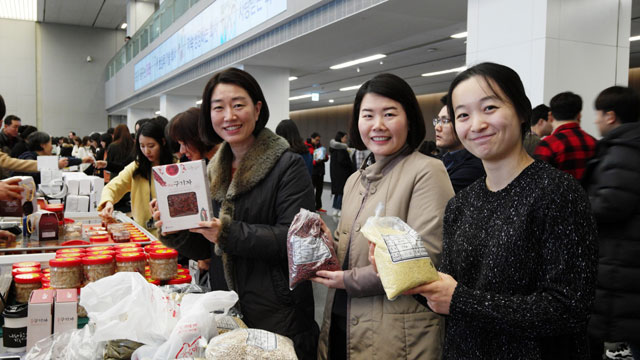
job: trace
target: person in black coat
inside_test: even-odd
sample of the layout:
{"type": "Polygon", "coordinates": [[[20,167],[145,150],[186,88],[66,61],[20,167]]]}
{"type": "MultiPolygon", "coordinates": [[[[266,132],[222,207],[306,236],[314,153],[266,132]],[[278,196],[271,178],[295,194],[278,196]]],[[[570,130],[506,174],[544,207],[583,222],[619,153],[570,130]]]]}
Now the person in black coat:
{"type": "Polygon", "coordinates": [[[342,204],[343,190],[345,184],[349,176],[355,171],[355,167],[350,158],[347,148],[347,134],[339,130],[336,134],[335,138],[330,141],[330,156],[331,160],[330,165],[331,191],[334,196],[333,205],[334,211],[333,215],[339,216],[342,204]]]}
{"type": "MultiPolygon", "coordinates": [[[[199,223],[203,227],[186,232],[161,236],[161,241],[184,255],[196,260],[211,257],[210,272],[211,290],[233,290],[239,294],[239,307],[246,325],[287,336],[293,341],[299,359],[316,359],[319,328],[314,319],[314,302],[311,282],[305,281],[290,291],[288,278],[287,233],[294,216],[302,209],[314,210],[313,188],[302,157],[290,151],[288,142],[265,127],[270,112],[260,86],[251,75],[239,69],[231,68],[215,74],[205,87],[199,125],[200,133],[208,143],[224,142],[208,166],[214,219],[199,223]]],[[[160,214],[155,210],[153,219],[160,220],[160,214]]],[[[161,228],[161,220],[155,226],[161,228]]]]}
{"type": "Polygon", "coordinates": [[[592,338],[592,358],[602,358],[603,342],[628,342],[635,358],[640,358],[640,178],[640,124],[637,119],[640,114],[640,97],[633,89],[617,86],[613,86],[602,91],[594,101],[597,112],[595,123],[603,137],[597,144],[595,157],[589,161],[583,182],[588,193],[592,209],[598,225],[599,247],[598,277],[595,302],[589,326],[589,332],[592,338]]]}

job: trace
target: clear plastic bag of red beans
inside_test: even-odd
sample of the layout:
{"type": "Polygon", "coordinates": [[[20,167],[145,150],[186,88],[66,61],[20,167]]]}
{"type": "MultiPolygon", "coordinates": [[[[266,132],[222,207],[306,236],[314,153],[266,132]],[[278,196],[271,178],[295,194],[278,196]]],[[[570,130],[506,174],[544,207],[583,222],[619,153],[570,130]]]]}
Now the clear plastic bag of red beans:
{"type": "Polygon", "coordinates": [[[287,245],[289,268],[289,286],[292,291],[298,284],[315,276],[317,271],[321,270],[336,271],[341,269],[331,240],[322,230],[322,220],[318,214],[302,208],[299,213],[295,216],[288,231],[287,240],[287,245]]]}

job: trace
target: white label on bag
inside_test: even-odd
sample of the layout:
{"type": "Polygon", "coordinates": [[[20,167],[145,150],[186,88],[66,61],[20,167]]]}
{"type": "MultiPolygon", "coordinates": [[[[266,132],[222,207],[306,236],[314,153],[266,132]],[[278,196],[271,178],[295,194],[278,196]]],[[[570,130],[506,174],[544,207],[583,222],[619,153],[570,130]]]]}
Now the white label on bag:
{"type": "Polygon", "coordinates": [[[258,347],[266,351],[271,351],[277,349],[277,339],[275,334],[268,332],[264,330],[256,329],[247,329],[248,335],[246,342],[246,344],[258,347]]]}
{"type": "Polygon", "coordinates": [[[394,263],[424,258],[428,258],[428,253],[424,246],[418,233],[411,229],[409,232],[401,234],[389,235],[382,234],[383,239],[387,247],[392,262],[394,263]]]}
{"type": "Polygon", "coordinates": [[[293,248],[292,255],[294,264],[298,265],[317,262],[320,262],[331,257],[330,251],[328,247],[321,238],[309,237],[300,237],[293,235],[291,238],[291,243],[293,248]]]}
{"type": "Polygon", "coordinates": [[[223,316],[221,317],[216,319],[217,326],[219,329],[232,330],[239,328],[239,326],[237,323],[232,317],[228,316],[223,316]]]}

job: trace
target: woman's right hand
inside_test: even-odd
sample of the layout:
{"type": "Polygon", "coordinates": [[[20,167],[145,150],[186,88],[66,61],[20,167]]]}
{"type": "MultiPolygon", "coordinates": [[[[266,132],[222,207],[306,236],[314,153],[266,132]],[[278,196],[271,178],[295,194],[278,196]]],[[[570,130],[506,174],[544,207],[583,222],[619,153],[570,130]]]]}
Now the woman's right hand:
{"type": "Polygon", "coordinates": [[[21,181],[18,177],[14,179],[4,181],[0,181],[0,200],[14,200],[22,198],[21,192],[24,191],[22,187],[18,185],[21,181]]]}
{"type": "Polygon", "coordinates": [[[107,164],[107,161],[103,160],[97,160],[99,161],[95,161],[94,167],[97,169],[102,169],[106,168],[107,164]]]}
{"type": "MultiPolygon", "coordinates": [[[[152,199],[149,204],[153,220],[154,220],[154,227],[160,232],[162,228],[162,222],[158,205],[157,204],[157,199],[152,199]]],[[[173,234],[178,232],[179,231],[175,231],[171,232],[161,232],[162,237],[163,236],[173,234]]]]}
{"type": "Polygon", "coordinates": [[[59,169],[62,169],[68,166],[68,159],[65,157],[63,157],[59,159],[58,162],[59,169]]]}
{"type": "Polygon", "coordinates": [[[112,202],[108,201],[107,201],[104,206],[100,213],[100,216],[104,218],[113,218],[113,216],[114,206],[112,202]]]}

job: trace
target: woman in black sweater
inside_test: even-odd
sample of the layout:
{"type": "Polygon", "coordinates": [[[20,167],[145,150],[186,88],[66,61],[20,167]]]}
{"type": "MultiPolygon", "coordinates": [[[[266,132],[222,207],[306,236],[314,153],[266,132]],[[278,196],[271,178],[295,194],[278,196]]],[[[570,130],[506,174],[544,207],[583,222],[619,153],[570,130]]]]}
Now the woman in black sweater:
{"type": "Polygon", "coordinates": [[[498,64],[482,63],[459,74],[450,86],[448,110],[458,135],[466,149],[482,160],[486,175],[456,195],[449,203],[445,212],[441,274],[440,280],[419,287],[409,292],[422,294],[433,311],[447,316],[444,359],[583,359],[589,356],[586,328],[593,300],[597,260],[596,229],[586,194],[574,179],[542,162],[532,160],[524,149],[522,142],[529,125],[531,106],[518,75],[511,69],[498,64]]]}

